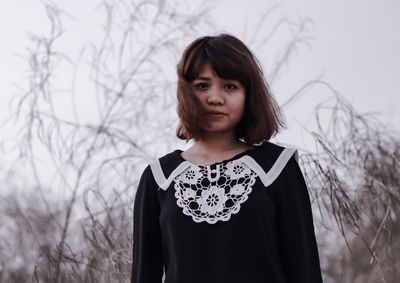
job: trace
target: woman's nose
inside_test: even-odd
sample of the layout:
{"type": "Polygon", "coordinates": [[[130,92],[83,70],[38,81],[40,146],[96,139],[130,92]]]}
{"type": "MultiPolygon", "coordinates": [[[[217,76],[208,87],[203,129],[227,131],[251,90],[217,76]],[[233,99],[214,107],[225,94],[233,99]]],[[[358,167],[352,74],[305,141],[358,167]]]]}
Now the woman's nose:
{"type": "Polygon", "coordinates": [[[223,104],[224,100],[220,91],[219,89],[214,88],[209,90],[207,96],[207,100],[206,100],[208,104],[223,104]]]}

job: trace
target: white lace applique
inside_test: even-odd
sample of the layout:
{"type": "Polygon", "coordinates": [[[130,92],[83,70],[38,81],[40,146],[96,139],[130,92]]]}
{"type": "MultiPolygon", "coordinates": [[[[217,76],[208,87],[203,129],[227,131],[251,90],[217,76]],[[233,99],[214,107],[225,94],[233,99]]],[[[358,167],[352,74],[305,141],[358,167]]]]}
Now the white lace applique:
{"type": "Polygon", "coordinates": [[[255,172],[249,168],[247,164],[238,159],[225,163],[213,165],[215,169],[211,169],[211,166],[195,165],[191,165],[174,179],[175,196],[177,199],[177,205],[182,208],[185,215],[191,216],[194,221],[198,223],[205,221],[211,225],[219,221],[228,221],[232,214],[238,213],[240,209],[240,205],[247,200],[257,176],[255,172]]]}

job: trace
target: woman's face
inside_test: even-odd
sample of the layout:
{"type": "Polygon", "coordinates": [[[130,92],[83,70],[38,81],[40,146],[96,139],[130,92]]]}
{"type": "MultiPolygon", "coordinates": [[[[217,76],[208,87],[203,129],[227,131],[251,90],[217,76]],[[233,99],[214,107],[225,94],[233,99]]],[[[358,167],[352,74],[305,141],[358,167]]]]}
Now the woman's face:
{"type": "Polygon", "coordinates": [[[206,132],[227,132],[234,131],[235,127],[240,121],[243,115],[245,106],[245,87],[238,80],[229,80],[218,77],[212,67],[208,64],[204,64],[199,73],[198,77],[192,81],[192,86],[195,94],[200,101],[207,114],[204,118],[208,121],[209,125],[204,125],[203,127],[206,132]]]}

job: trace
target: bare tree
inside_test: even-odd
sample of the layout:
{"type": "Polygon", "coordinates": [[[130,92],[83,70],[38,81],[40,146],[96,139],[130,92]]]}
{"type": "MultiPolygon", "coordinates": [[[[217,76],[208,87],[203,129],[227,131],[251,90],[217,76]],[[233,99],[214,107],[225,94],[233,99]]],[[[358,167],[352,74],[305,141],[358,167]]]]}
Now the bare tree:
{"type": "Polygon", "coordinates": [[[323,250],[323,264],[326,282],[397,282],[400,275],[400,224],[400,135],[392,129],[387,128],[381,123],[376,115],[368,114],[360,115],[330,85],[326,84],[335,94],[331,104],[327,103],[319,105],[316,110],[316,118],[318,122],[321,112],[330,118],[329,123],[319,124],[318,131],[312,133],[318,145],[317,153],[310,153],[303,155],[303,160],[306,170],[309,186],[312,196],[320,210],[322,220],[320,224],[325,227],[319,238],[322,244],[323,235],[328,235],[331,243],[325,241],[325,246],[332,246],[323,250]],[[343,238],[340,238],[331,232],[336,226],[343,238]]]}
{"type": "Polygon", "coordinates": [[[14,222],[2,238],[2,249],[8,246],[18,249],[1,257],[6,271],[1,274],[3,280],[10,282],[26,281],[33,275],[34,281],[62,282],[66,281],[83,282],[122,282],[128,280],[131,265],[132,221],[132,205],[136,183],[145,162],[170,145],[174,131],[174,67],[174,63],[168,62],[181,48],[180,44],[210,24],[207,14],[210,7],[206,2],[200,3],[195,7],[186,5],[184,1],[110,1],[101,1],[99,8],[106,14],[100,45],[86,44],[80,51],[77,58],[73,58],[62,48],[65,33],[63,22],[66,17],[71,18],[64,10],[51,3],[44,5],[51,24],[49,35],[30,35],[31,44],[25,59],[29,64],[28,75],[28,87],[14,101],[16,117],[24,122],[19,132],[20,164],[28,164],[34,175],[36,186],[27,199],[7,194],[3,198],[2,213],[14,222]],[[86,85],[80,89],[79,76],[87,70],[86,85]],[[67,80],[70,88],[61,89],[67,80]],[[86,113],[80,112],[84,103],[86,113]],[[17,259],[22,263],[12,265],[17,259]],[[17,234],[18,238],[7,238],[17,234]]]}

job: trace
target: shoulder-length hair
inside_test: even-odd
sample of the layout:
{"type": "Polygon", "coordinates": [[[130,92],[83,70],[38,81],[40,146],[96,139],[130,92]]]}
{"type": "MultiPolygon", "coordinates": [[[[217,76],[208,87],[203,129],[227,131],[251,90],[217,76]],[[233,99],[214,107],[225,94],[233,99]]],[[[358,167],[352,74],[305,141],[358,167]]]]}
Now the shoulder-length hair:
{"type": "Polygon", "coordinates": [[[202,67],[208,63],[220,78],[240,81],[244,85],[246,94],[244,114],[241,120],[235,128],[236,137],[249,144],[257,144],[269,139],[278,133],[281,127],[285,127],[281,111],[275,100],[263,75],[262,69],[257,59],[244,43],[232,35],[222,34],[215,36],[204,36],[193,41],[184,51],[181,59],[177,67],[178,81],[177,97],[178,101],[177,112],[180,120],[176,132],[177,137],[184,140],[197,139],[204,137],[205,133],[201,126],[205,112],[200,105],[198,99],[194,94],[191,82],[198,77],[202,67]]]}

